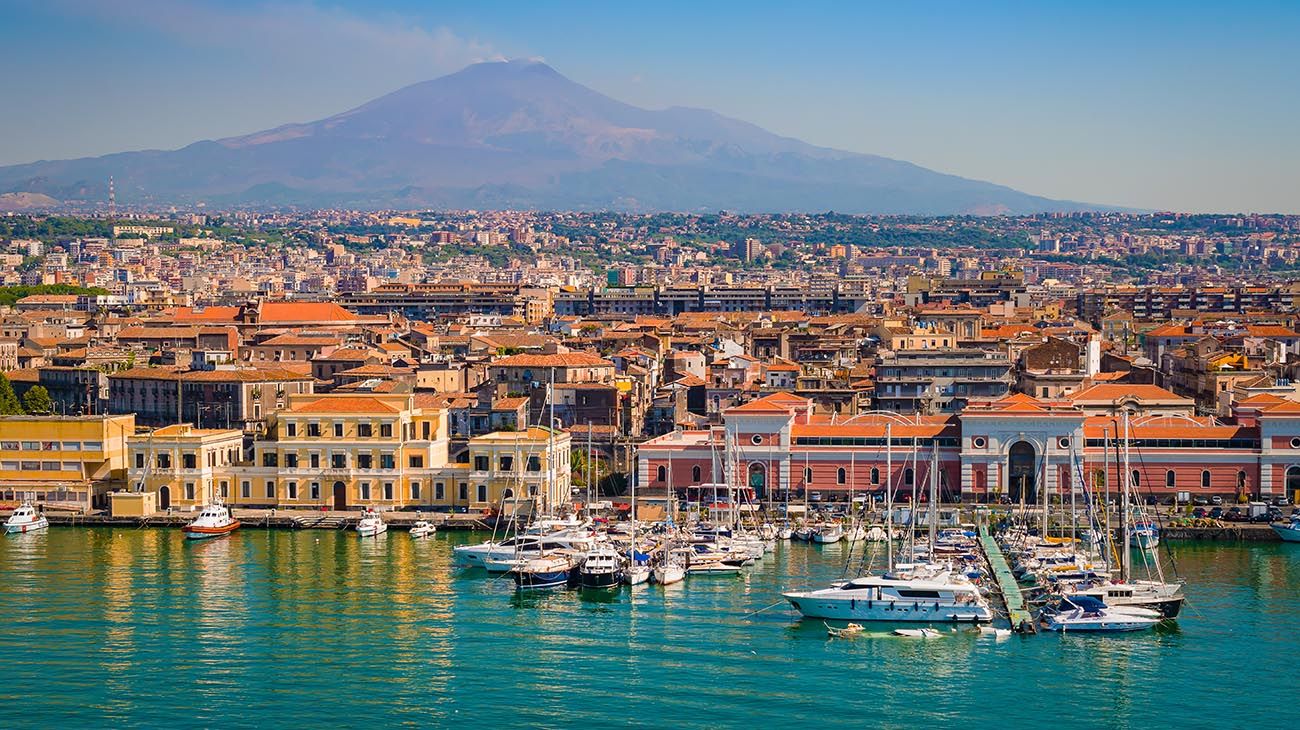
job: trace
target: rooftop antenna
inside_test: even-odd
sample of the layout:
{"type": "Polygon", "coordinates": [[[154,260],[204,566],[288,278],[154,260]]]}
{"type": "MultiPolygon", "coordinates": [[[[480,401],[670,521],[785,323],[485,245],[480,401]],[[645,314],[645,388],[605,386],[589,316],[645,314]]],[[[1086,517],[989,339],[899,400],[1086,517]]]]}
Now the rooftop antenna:
{"type": "Polygon", "coordinates": [[[110,219],[115,218],[116,214],[115,193],[114,178],[110,174],[108,182],[108,215],[110,219]]]}

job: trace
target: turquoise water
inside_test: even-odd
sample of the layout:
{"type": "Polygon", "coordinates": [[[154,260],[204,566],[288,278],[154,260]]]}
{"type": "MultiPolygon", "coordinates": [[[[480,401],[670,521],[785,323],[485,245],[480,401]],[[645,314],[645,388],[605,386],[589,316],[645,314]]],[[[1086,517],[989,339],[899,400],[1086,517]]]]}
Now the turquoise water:
{"type": "Polygon", "coordinates": [[[817,727],[1051,726],[1062,728],[1281,726],[1298,694],[1300,545],[1185,544],[1177,548],[1178,565],[1189,580],[1189,603],[1175,630],[1113,637],[1044,635],[997,640],[961,633],[930,641],[876,637],[829,641],[820,621],[801,622],[782,604],[765,611],[782,588],[821,583],[841,572],[844,546],[786,545],[742,578],[693,578],[667,589],[648,586],[603,597],[564,591],[519,599],[509,581],[453,569],[450,548],[470,535],[446,535],[415,542],[402,532],[362,541],[352,533],[243,530],[230,538],[188,545],[177,530],[54,528],[47,533],[0,540],[0,597],[5,609],[0,646],[6,661],[0,686],[0,725],[5,727],[429,725],[759,727],[816,723],[817,727]]]}

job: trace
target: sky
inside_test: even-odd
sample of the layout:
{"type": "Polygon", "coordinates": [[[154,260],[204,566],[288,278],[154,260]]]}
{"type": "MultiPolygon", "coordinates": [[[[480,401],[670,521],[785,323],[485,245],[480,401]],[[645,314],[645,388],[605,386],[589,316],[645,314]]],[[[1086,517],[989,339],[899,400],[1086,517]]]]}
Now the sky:
{"type": "Polygon", "coordinates": [[[818,145],[907,160],[926,167],[1054,198],[1162,210],[1222,212],[1300,212],[1300,1],[1174,2],[998,2],[760,2],[438,2],[434,0],[227,0],[0,0],[0,165],[188,144],[326,117],[408,84],[450,73],[474,61],[539,57],[571,79],[636,106],[700,106],[818,145]]]}

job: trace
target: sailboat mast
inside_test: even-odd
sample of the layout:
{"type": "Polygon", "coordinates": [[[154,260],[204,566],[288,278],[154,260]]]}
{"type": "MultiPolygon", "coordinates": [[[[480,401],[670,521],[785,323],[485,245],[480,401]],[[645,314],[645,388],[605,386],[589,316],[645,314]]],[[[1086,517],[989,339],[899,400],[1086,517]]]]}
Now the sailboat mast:
{"type": "Polygon", "coordinates": [[[1048,536],[1048,510],[1049,500],[1048,496],[1050,451],[1050,437],[1044,437],[1043,464],[1043,475],[1041,488],[1042,500],[1041,534],[1044,539],[1048,536]]]}
{"type": "Polygon", "coordinates": [[[886,455],[886,531],[887,556],[886,570],[893,570],[893,519],[892,456],[892,424],[887,423],[885,431],[886,455]]]}
{"type": "Polygon", "coordinates": [[[929,537],[929,543],[930,563],[935,562],[935,545],[937,536],[938,504],[938,465],[937,436],[932,439],[930,474],[929,537]]]}
{"type": "Polygon", "coordinates": [[[1131,438],[1129,414],[1127,409],[1124,414],[1123,426],[1124,430],[1123,455],[1123,487],[1121,511],[1122,544],[1120,549],[1122,570],[1121,577],[1126,583],[1131,577],[1130,522],[1128,513],[1132,475],[1130,464],[1130,447],[1131,438]]]}

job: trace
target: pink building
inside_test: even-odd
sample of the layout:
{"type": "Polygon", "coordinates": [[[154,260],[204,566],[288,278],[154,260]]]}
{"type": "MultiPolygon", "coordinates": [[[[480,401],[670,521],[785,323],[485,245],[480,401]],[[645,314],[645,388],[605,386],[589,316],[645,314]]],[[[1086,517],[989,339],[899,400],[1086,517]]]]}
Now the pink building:
{"type": "MultiPolygon", "coordinates": [[[[1084,478],[1098,491],[1119,489],[1124,416],[1099,412],[1095,404],[1012,395],[995,401],[973,402],[960,414],[938,416],[871,413],[845,418],[815,412],[811,401],[782,391],[724,411],[724,425],[708,430],[674,432],[643,443],[638,452],[638,484],[651,489],[681,489],[698,484],[725,482],[727,472],[755,489],[758,496],[780,500],[845,501],[852,494],[881,494],[892,483],[898,500],[927,492],[933,462],[944,501],[1002,499],[1038,501],[1045,483],[1051,495],[1067,498],[1077,485],[1082,500],[1084,478]]],[[[1129,413],[1129,461],[1141,495],[1165,499],[1176,495],[1270,498],[1284,494],[1295,501],[1300,491],[1300,404],[1265,394],[1240,403],[1229,421],[1167,412],[1165,394],[1142,391],[1120,399],[1129,413]]]]}

